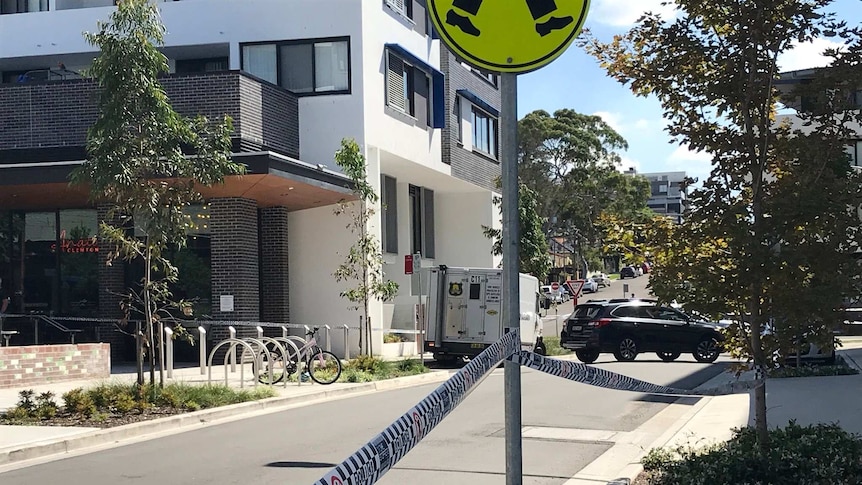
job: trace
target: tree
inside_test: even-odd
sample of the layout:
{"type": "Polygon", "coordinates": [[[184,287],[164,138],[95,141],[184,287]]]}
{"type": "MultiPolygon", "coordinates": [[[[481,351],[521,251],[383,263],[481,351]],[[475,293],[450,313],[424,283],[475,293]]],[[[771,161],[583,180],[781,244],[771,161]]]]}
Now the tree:
{"type": "MultiPolygon", "coordinates": [[[[637,96],[657,96],[669,124],[666,129],[675,141],[712,155],[712,173],[691,196],[692,209],[682,227],[668,232],[668,253],[650,281],[662,280],[652,288],[661,299],[678,298],[691,308],[714,314],[733,311],[739,320],[734,329],[745,335],[745,339],[730,339],[738,354],[748,356],[761,378],[769,364],[770,343],[761,338],[769,321],[776,334],[793,334],[802,320],[822,335],[842,297],[858,291],[858,269],[850,253],[858,246],[859,175],[849,169],[843,147],[852,133],[851,123],[860,113],[849,111],[848,92],[861,86],[859,32],[821,11],[831,0],[731,0],[726,2],[674,1],[681,13],[675,20],[666,22],[656,15],[647,13],[632,30],[606,44],[589,35],[583,44],[613,79],[629,86],[637,96]],[[817,128],[804,132],[776,122],[776,111],[782,96],[778,83],[778,57],[798,42],[805,42],[822,35],[836,35],[848,41],[848,49],[826,53],[834,59],[831,69],[819,70],[806,90],[819,100],[817,110],[800,113],[806,124],[817,128]],[[820,301],[807,308],[782,307],[818,285],[826,285],[820,301]],[[804,311],[788,320],[787,308],[804,311]],[[822,317],[813,323],[808,317],[816,313],[822,317]]],[[[755,390],[757,442],[765,449],[769,442],[764,384],[755,390]]]]}
{"type": "MultiPolygon", "coordinates": [[[[111,205],[105,222],[100,223],[100,234],[114,247],[109,253],[109,265],[119,260],[143,262],[144,274],[139,289],[130,288],[124,302],[125,321],[134,313],[143,317],[146,335],[138,349],[138,385],[143,384],[143,371],[140,363],[144,344],[149,357],[150,383],[154,384],[156,338],[163,340],[162,321],[171,318],[171,310],[190,311],[187,302],[174,301],[168,285],[177,281],[179,272],[167,257],[168,250],[185,246],[184,207],[202,200],[199,187],[221,183],[224,176],[244,173],[244,167],[231,160],[231,140],[232,124],[229,117],[218,123],[199,117],[188,120],[174,111],[158,79],[159,75],[169,71],[168,59],[157,49],[163,42],[165,30],[156,7],[146,0],[122,0],[108,22],[99,22],[97,32],[84,34],[88,42],[101,50],[88,72],[99,84],[99,115],[94,125],[89,129],[87,143],[88,158],[72,175],[72,183],[89,185],[92,201],[111,205]],[[153,328],[159,323],[158,337],[153,328]]],[[[161,371],[159,385],[163,384],[164,377],[161,371]]]]}
{"type": "MultiPolygon", "coordinates": [[[[548,252],[548,242],[542,227],[543,220],[537,213],[538,198],[535,192],[529,188],[523,183],[519,183],[519,229],[520,237],[519,256],[521,272],[533,275],[544,282],[550,268],[550,262],[548,252]]],[[[500,256],[503,252],[502,239],[502,230],[486,226],[482,226],[485,236],[493,240],[492,254],[500,256]]],[[[494,197],[494,204],[500,207],[502,212],[502,198],[494,197]]]]}
{"type": "Polygon", "coordinates": [[[627,142],[599,116],[582,114],[570,109],[561,109],[552,115],[542,110],[531,112],[519,121],[519,177],[526,186],[540,196],[537,206],[538,215],[545,220],[544,228],[548,234],[563,236],[573,243],[580,259],[585,262],[591,248],[599,248],[601,233],[598,225],[600,214],[605,213],[642,220],[649,212],[646,203],[650,194],[649,184],[643,177],[624,175],[616,169],[622,160],[616,151],[628,148],[627,142]]]}
{"type": "Polygon", "coordinates": [[[379,201],[379,196],[367,179],[367,164],[358,144],[352,139],[342,139],[341,148],[335,153],[335,162],[352,181],[352,191],[357,200],[351,201],[341,200],[334,211],[336,216],[346,213],[350,215],[350,221],[346,226],[357,238],[349,250],[344,260],[333,274],[337,281],[353,281],[355,286],[339,294],[356,305],[351,308],[363,310],[360,319],[360,350],[372,356],[373,348],[371,343],[372,329],[369,308],[370,301],[376,298],[387,302],[396,296],[398,289],[396,282],[386,280],[382,270],[383,258],[380,244],[375,235],[368,231],[368,226],[375,212],[373,205],[379,201]]]}

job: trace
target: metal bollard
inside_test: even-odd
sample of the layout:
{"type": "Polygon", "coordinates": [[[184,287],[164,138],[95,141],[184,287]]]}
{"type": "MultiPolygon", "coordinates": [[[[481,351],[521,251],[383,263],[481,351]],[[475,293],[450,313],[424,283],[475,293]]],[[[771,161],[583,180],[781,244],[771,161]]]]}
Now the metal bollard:
{"type": "Polygon", "coordinates": [[[331,352],[331,343],[330,332],[331,328],[328,324],[324,326],[325,348],[326,352],[331,352]]]}
{"type": "Polygon", "coordinates": [[[260,326],[256,326],[257,336],[258,339],[261,339],[264,335],[264,331],[262,327],[260,326]]]}
{"type": "Polygon", "coordinates": [[[287,338],[289,335],[289,331],[287,327],[283,325],[281,326],[282,330],[282,336],[283,338],[287,338]]]}
{"type": "Polygon", "coordinates": [[[206,375],[206,364],[207,360],[206,345],[206,330],[201,326],[198,327],[199,337],[199,348],[200,370],[201,375],[206,375]]]}
{"type": "Polygon", "coordinates": [[[344,356],[345,361],[350,359],[349,340],[349,328],[347,324],[343,325],[344,335],[344,356]]]}
{"type": "Polygon", "coordinates": [[[173,354],[173,339],[172,337],[174,332],[169,327],[165,326],[164,328],[165,338],[165,350],[167,362],[166,368],[167,370],[167,378],[172,378],[173,372],[174,363],[173,354]]]}
{"type": "MultiPolygon", "coordinates": [[[[229,357],[231,368],[231,373],[236,373],[236,351],[235,353],[236,344],[232,344],[229,348],[229,357]]],[[[228,331],[229,329],[229,338],[234,339],[236,338],[236,330],[233,326],[229,326],[228,331]]]]}

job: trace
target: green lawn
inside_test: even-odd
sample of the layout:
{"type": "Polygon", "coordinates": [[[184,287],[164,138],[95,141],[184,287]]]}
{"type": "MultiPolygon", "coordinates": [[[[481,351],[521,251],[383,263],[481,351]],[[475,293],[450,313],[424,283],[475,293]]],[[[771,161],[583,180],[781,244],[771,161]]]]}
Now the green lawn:
{"type": "Polygon", "coordinates": [[[619,273],[610,273],[608,275],[611,280],[619,280],[620,278],[620,277],[619,273]]]}

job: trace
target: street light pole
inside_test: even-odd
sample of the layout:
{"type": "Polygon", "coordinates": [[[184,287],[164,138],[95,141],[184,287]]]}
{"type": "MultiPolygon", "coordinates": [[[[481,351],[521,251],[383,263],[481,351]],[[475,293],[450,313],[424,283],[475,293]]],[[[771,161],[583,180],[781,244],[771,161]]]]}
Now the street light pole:
{"type": "MultiPolygon", "coordinates": [[[[517,103],[517,74],[504,72],[501,76],[502,115],[500,132],[501,138],[502,212],[503,312],[505,326],[512,332],[520,329],[519,264],[520,247],[519,212],[518,197],[519,193],[518,172],[517,103]]],[[[522,465],[521,377],[519,364],[506,360],[504,366],[505,448],[506,452],[506,485],[521,485],[523,480],[522,465]]]]}

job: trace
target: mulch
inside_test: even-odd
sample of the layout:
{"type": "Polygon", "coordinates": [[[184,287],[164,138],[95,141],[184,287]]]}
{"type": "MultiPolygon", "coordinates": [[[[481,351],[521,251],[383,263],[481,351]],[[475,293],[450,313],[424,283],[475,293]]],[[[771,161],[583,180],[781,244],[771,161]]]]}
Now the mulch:
{"type": "Polygon", "coordinates": [[[140,412],[135,411],[125,414],[102,413],[90,417],[61,413],[52,418],[22,422],[14,422],[0,419],[0,424],[11,424],[37,426],[89,427],[104,429],[181,414],[188,412],[186,410],[168,407],[153,407],[140,412]]]}

